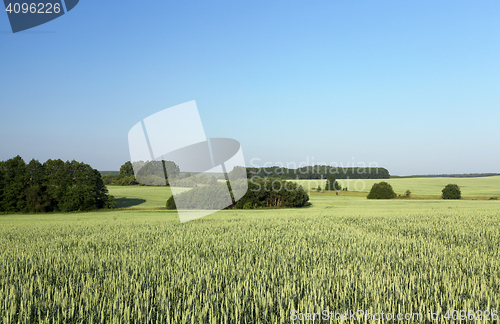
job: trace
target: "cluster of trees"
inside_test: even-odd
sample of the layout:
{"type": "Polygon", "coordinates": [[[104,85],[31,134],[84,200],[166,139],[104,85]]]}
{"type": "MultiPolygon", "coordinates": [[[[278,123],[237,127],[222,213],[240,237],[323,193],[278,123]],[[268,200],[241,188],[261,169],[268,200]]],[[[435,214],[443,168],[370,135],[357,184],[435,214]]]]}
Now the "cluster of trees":
{"type": "Polygon", "coordinates": [[[19,155],[9,160],[0,162],[0,212],[20,212],[85,211],[103,208],[113,208],[113,197],[109,195],[99,172],[86,164],[74,161],[48,160],[43,164],[33,158],[27,165],[19,155]]]}
{"type": "Polygon", "coordinates": [[[291,169],[279,166],[255,168],[256,167],[247,168],[247,178],[258,177],[262,178],[266,177],[282,179],[326,179],[330,174],[338,179],[387,179],[391,177],[387,169],[383,168],[348,167],[318,166],[308,166],[296,169],[291,169]]]}
{"type": "Polygon", "coordinates": [[[103,181],[105,185],[120,185],[125,186],[132,185],[136,185],[140,184],[135,179],[132,163],[128,161],[120,167],[119,174],[117,175],[112,174],[108,174],[103,176],[103,181]]]}
{"type": "Polygon", "coordinates": [[[167,174],[170,175],[170,179],[176,178],[179,174],[180,170],[178,165],[171,161],[165,161],[140,161],[132,163],[129,161],[124,164],[120,167],[120,171],[118,175],[109,174],[104,176],[104,183],[107,185],[121,185],[125,186],[132,185],[155,185],[153,186],[169,185],[167,174]],[[140,170],[135,177],[134,173],[134,168],[140,170]]]}
{"type": "Polygon", "coordinates": [[[248,209],[268,207],[284,208],[301,207],[308,205],[309,197],[305,189],[300,185],[294,182],[289,181],[285,181],[281,179],[265,178],[253,178],[248,181],[248,190],[244,196],[239,200],[236,203],[232,208],[243,209],[248,209]]]}
{"type": "MultiPolygon", "coordinates": [[[[187,208],[196,209],[221,209],[229,205],[227,208],[236,209],[251,209],[269,207],[281,208],[302,207],[308,205],[309,197],[303,187],[294,182],[286,181],[280,179],[266,178],[254,178],[246,180],[242,179],[233,184],[237,186],[239,181],[246,181],[248,185],[248,189],[241,199],[233,203],[227,197],[228,187],[233,201],[231,187],[229,183],[220,182],[209,187],[199,187],[182,193],[176,196],[177,201],[182,200],[182,205],[187,208]]],[[[171,196],[167,201],[166,205],[167,209],[176,209],[175,199],[171,196]]]]}
{"type": "MultiPolygon", "coordinates": [[[[207,186],[194,188],[188,191],[182,193],[176,196],[177,202],[181,202],[180,205],[188,209],[208,209],[219,210],[226,207],[232,203],[231,197],[227,195],[228,187],[226,183],[222,182],[220,183],[216,183],[208,187],[207,186]]],[[[176,204],[172,195],[167,201],[166,206],[167,209],[176,209],[176,204]]]]}

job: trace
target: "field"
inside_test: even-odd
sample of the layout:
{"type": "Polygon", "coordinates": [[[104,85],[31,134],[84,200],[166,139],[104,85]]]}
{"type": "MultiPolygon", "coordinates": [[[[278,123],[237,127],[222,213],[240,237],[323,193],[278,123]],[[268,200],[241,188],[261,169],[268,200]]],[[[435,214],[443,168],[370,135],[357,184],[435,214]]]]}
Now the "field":
{"type": "MultiPolygon", "coordinates": [[[[467,197],[500,197],[500,176],[492,176],[490,177],[468,178],[406,178],[384,179],[358,179],[351,180],[339,179],[338,182],[351,191],[369,192],[373,184],[378,182],[385,181],[392,185],[395,192],[402,195],[409,189],[413,195],[432,197],[439,197],[443,188],[448,184],[452,183],[460,186],[462,192],[462,196],[467,197]]],[[[319,184],[324,188],[325,180],[297,180],[301,184],[307,189],[317,188],[319,184]]]]}
{"type": "MultiPolygon", "coordinates": [[[[129,323],[293,323],[291,316],[328,310],[334,314],[360,310],[413,317],[412,323],[421,313],[425,323],[428,312],[440,312],[441,318],[434,323],[447,323],[446,310],[488,310],[490,322],[494,322],[495,311],[500,309],[500,200],[409,200],[373,201],[360,197],[327,193],[311,193],[311,208],[262,210],[226,210],[180,225],[176,212],[154,209],[163,207],[169,194],[166,188],[138,187],[110,187],[110,191],[125,209],[103,212],[33,215],[0,215],[0,318],[5,323],[129,323]]],[[[471,192],[499,194],[492,188],[470,188],[471,192]]],[[[331,322],[373,323],[361,316],[355,320],[343,320],[331,322]]],[[[414,191],[406,182],[402,188],[414,191]]]]}

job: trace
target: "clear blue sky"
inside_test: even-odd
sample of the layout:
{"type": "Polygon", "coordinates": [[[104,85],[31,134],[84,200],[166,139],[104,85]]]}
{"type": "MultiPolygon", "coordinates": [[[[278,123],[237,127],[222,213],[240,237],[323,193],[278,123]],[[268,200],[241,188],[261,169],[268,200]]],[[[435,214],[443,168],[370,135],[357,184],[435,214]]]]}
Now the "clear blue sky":
{"type": "Polygon", "coordinates": [[[377,163],[397,175],[442,173],[500,172],[500,2],[496,0],[482,1],[351,0],[273,1],[245,0],[217,1],[96,1],[82,0],[72,11],[58,19],[24,32],[12,34],[6,12],[0,14],[0,161],[20,154],[25,160],[57,158],[83,161],[100,170],[116,170],[129,158],[127,135],[131,127],[142,119],[158,111],[187,101],[196,100],[207,136],[235,138],[242,144],[247,164],[282,163],[377,163]]]}

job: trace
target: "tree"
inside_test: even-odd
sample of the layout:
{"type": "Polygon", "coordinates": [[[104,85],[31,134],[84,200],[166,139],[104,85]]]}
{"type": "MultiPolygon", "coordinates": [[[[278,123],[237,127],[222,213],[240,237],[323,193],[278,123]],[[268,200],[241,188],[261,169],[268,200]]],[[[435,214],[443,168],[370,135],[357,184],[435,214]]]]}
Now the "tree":
{"type": "Polygon", "coordinates": [[[171,180],[177,177],[180,171],[179,166],[172,161],[158,161],[154,160],[152,161],[137,161],[133,163],[134,170],[140,170],[136,172],[136,178],[139,183],[145,185],[169,185],[168,177],[171,180]]]}
{"type": "Polygon", "coordinates": [[[461,192],[459,186],[455,184],[448,184],[442,191],[442,198],[445,199],[460,199],[461,197],[461,192]]]}
{"type": "Polygon", "coordinates": [[[120,169],[119,174],[125,176],[133,176],[134,174],[134,172],[132,164],[129,160],[120,167],[120,169]]]}
{"type": "Polygon", "coordinates": [[[326,181],[324,190],[333,190],[337,191],[342,190],[342,187],[340,183],[336,181],[336,179],[334,175],[333,174],[329,174],[326,181]]]}
{"type": "Polygon", "coordinates": [[[46,212],[50,210],[51,202],[50,198],[47,192],[47,179],[44,166],[37,160],[33,159],[27,165],[28,186],[25,190],[26,199],[26,203],[25,212],[46,212]]]}
{"type": "Polygon", "coordinates": [[[409,190],[407,190],[405,194],[405,195],[408,199],[411,195],[411,191],[409,190]]]}
{"type": "Polygon", "coordinates": [[[4,162],[2,161],[0,161],[0,212],[4,211],[3,210],[3,194],[5,185],[4,176],[4,165],[3,167],[4,162]]]}
{"type": "Polygon", "coordinates": [[[24,160],[19,155],[2,163],[3,164],[4,170],[3,175],[4,186],[3,189],[3,196],[0,205],[2,205],[2,210],[9,212],[15,212],[25,210],[26,202],[25,190],[27,186],[28,179],[27,178],[27,169],[24,160]]]}
{"type": "Polygon", "coordinates": [[[396,197],[397,196],[392,187],[389,183],[385,182],[382,182],[378,183],[374,183],[367,197],[369,199],[391,199],[396,197]]]}

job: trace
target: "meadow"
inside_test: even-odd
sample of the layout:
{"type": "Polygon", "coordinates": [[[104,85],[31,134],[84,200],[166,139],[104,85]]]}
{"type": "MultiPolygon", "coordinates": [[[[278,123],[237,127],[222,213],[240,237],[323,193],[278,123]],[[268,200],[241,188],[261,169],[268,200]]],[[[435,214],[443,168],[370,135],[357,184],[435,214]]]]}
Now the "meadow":
{"type": "MultiPolygon", "coordinates": [[[[337,180],[343,187],[347,187],[349,191],[369,192],[373,184],[378,182],[385,181],[389,183],[397,194],[403,195],[409,189],[413,195],[437,198],[441,195],[441,191],[446,185],[451,183],[459,185],[463,196],[467,198],[478,197],[483,197],[487,198],[496,197],[500,197],[500,176],[492,176],[490,177],[466,178],[437,177],[435,178],[404,178],[382,179],[350,179],[352,180],[341,179],[337,180]]],[[[314,190],[319,184],[323,188],[326,180],[294,180],[307,189],[314,190]]]]}
{"type": "MultiPolygon", "coordinates": [[[[237,323],[294,323],[293,318],[327,310],[335,314],[361,310],[373,313],[422,315],[425,323],[429,312],[441,314],[436,323],[447,323],[446,310],[474,310],[475,316],[489,312],[489,322],[494,322],[500,307],[500,200],[462,200],[456,201],[404,199],[377,201],[341,193],[311,193],[312,207],[296,209],[226,210],[180,225],[176,212],[161,210],[169,193],[166,187],[109,187],[123,208],[105,212],[0,215],[0,317],[3,323],[237,323]]],[[[373,323],[368,318],[331,320],[336,323],[373,323]]],[[[479,187],[470,192],[483,192],[479,187]]],[[[495,190],[483,189],[491,195],[495,190]]]]}

